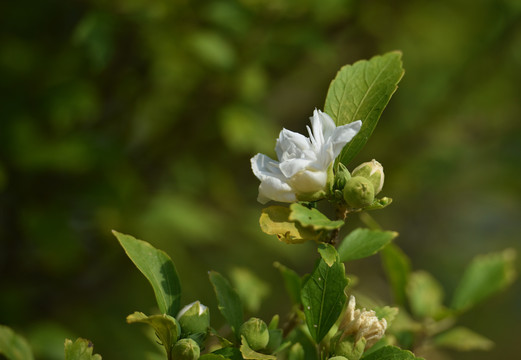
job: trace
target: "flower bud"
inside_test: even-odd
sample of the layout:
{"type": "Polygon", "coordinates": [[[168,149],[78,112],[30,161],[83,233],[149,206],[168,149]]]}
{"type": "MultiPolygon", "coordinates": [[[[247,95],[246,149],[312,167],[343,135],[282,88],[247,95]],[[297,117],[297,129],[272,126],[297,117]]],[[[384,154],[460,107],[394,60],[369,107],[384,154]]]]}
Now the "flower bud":
{"type": "Polygon", "coordinates": [[[251,318],[243,324],[240,328],[240,335],[245,338],[250,348],[255,351],[264,349],[267,345],[269,341],[269,331],[267,326],[265,322],[258,318],[251,318]]]}
{"type": "Polygon", "coordinates": [[[361,338],[360,340],[356,341],[354,336],[349,336],[338,342],[334,350],[337,356],[344,357],[348,360],[359,360],[363,354],[364,350],[365,350],[366,342],[365,338],[361,338]]]}
{"type": "Polygon", "coordinates": [[[193,340],[189,338],[179,340],[172,349],[172,354],[174,359],[179,360],[197,360],[200,355],[200,349],[198,344],[193,340]]]}
{"type": "Polygon", "coordinates": [[[338,164],[338,169],[335,175],[334,180],[334,184],[333,189],[336,190],[342,190],[345,186],[346,182],[351,178],[351,175],[346,167],[341,163],[338,164]]]}
{"type": "Polygon", "coordinates": [[[206,332],[210,324],[210,320],[209,309],[198,301],[196,301],[186,306],[178,313],[177,318],[181,326],[183,334],[193,334],[197,333],[206,332]]]}
{"type": "Polygon", "coordinates": [[[344,199],[349,206],[355,208],[362,208],[368,206],[372,204],[374,200],[374,188],[372,184],[369,180],[364,177],[358,176],[354,176],[346,182],[343,192],[344,199]]]}
{"type": "Polygon", "coordinates": [[[328,359],[329,360],[348,360],[348,359],[342,356],[335,356],[328,359]]]}
{"type": "Polygon", "coordinates": [[[356,168],[352,171],[352,176],[360,176],[370,180],[374,188],[374,194],[376,195],[382,190],[384,182],[384,174],[382,165],[377,161],[373,159],[372,161],[363,163],[356,168]]]}
{"type": "Polygon", "coordinates": [[[288,356],[288,360],[304,360],[305,358],[305,353],[303,348],[301,344],[297,342],[291,346],[288,356]]]}

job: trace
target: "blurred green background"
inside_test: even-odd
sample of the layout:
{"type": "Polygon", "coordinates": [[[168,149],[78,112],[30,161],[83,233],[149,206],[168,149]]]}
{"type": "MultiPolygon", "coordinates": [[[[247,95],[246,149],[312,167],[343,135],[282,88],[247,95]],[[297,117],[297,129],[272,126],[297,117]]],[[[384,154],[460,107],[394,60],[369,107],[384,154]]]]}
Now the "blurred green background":
{"type": "MultiPolygon", "coordinates": [[[[265,320],[290,308],[273,261],[279,261],[302,273],[309,272],[316,256],[312,244],[291,247],[261,233],[257,223],[262,206],[256,202],[258,182],[250,171],[249,158],[259,151],[273,156],[274,141],[282,126],[302,133],[314,108],[322,108],[329,83],[341,65],[396,49],[402,50],[406,74],[370,141],[349,168],[376,157],[384,166],[387,180],[382,194],[394,198],[392,206],[373,215],[384,228],[400,232],[397,242],[412,259],[414,268],[431,271],[451,294],[464,268],[476,254],[513,247],[521,251],[521,97],[521,3],[517,0],[456,0],[391,2],[383,0],[217,0],[195,1],[130,0],[96,1],[21,0],[0,5],[0,321],[29,338],[38,359],[62,359],[63,338],[82,336],[94,341],[96,351],[108,359],[140,359],[157,348],[139,325],[126,325],[124,318],[133,311],[155,312],[153,292],[111,235],[111,229],[129,233],[167,251],[175,262],[184,285],[183,304],[199,299],[210,306],[216,324],[222,323],[206,273],[211,268],[235,279],[256,272],[265,286],[255,287],[268,296],[259,304],[251,304],[265,320]]],[[[517,284],[464,317],[461,322],[497,342],[493,353],[452,354],[459,359],[513,358],[517,353],[521,319],[521,286],[517,284]]],[[[353,263],[347,270],[361,277],[360,288],[370,295],[391,301],[377,257],[353,263]]]]}

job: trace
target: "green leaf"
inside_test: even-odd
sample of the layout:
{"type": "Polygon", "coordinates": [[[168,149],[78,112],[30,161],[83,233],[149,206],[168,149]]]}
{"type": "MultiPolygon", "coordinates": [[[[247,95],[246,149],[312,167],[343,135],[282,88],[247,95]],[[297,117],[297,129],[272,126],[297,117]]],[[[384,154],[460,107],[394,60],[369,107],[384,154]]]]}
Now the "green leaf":
{"type": "Polygon", "coordinates": [[[404,305],[406,300],[406,287],[411,269],[410,259],[400,250],[400,248],[393,244],[388,244],[380,253],[384,270],[391,286],[396,303],[400,305],[404,305]]]}
{"type": "Polygon", "coordinates": [[[219,335],[218,331],[210,327],[210,335],[216,337],[219,344],[222,348],[230,347],[234,345],[234,344],[224,337],[223,337],[220,335],[219,335]]]}
{"type": "Polygon", "coordinates": [[[337,261],[329,267],[323,259],[319,259],[311,275],[307,278],[303,284],[301,292],[301,298],[308,328],[313,339],[318,343],[323,339],[338,318],[346,301],[346,297],[344,290],[348,283],[345,273],[344,264],[337,261]]]}
{"type": "Polygon", "coordinates": [[[208,354],[201,355],[199,358],[199,360],[223,360],[227,359],[225,356],[213,353],[206,353],[208,354]]]}
{"type": "Polygon", "coordinates": [[[147,242],[136,239],[132,236],[113,231],[113,232],[128,256],[147,279],[153,288],[158,306],[162,313],[174,316],[179,312],[180,308],[181,286],[175,266],[170,257],[164,252],[155,248],[147,242]]]}
{"type": "Polygon", "coordinates": [[[413,314],[420,318],[430,317],[436,319],[438,314],[444,309],[442,303],[444,294],[441,285],[428,273],[424,271],[417,271],[410,274],[406,290],[410,306],[413,314]]]}
{"type": "Polygon", "coordinates": [[[283,333],[282,329],[269,329],[269,340],[268,344],[265,349],[265,353],[266,352],[273,354],[278,351],[282,343],[283,337],[283,333]]]}
{"type": "Polygon", "coordinates": [[[405,350],[399,348],[394,346],[385,346],[380,349],[376,351],[372,352],[366,356],[363,356],[362,359],[367,360],[419,360],[424,358],[419,358],[415,356],[412,352],[405,350]]]}
{"type": "Polygon", "coordinates": [[[334,246],[325,243],[321,243],[318,248],[318,251],[323,260],[325,261],[327,265],[331,267],[339,258],[337,251],[334,246]]]}
{"type": "Polygon", "coordinates": [[[362,210],[366,211],[373,210],[378,210],[382,209],[386,207],[392,203],[392,199],[387,197],[384,197],[380,199],[375,199],[373,203],[372,204],[368,206],[363,208],[362,210]]]}
{"type": "Polygon", "coordinates": [[[372,346],[368,349],[365,350],[362,358],[366,357],[375,352],[380,350],[381,349],[386,346],[390,346],[392,345],[388,337],[384,336],[379,340],[372,346]]]}
{"type": "Polygon", "coordinates": [[[276,235],[280,241],[290,244],[302,243],[308,240],[318,241],[320,237],[320,233],[318,233],[309,228],[306,228],[295,222],[290,220],[290,209],[282,206],[270,206],[262,210],[262,211],[259,221],[262,231],[269,235],[276,235]]]}
{"type": "Polygon", "coordinates": [[[217,297],[219,310],[228,323],[238,339],[238,331],[243,322],[243,315],[242,304],[239,296],[228,281],[220,274],[214,271],[210,271],[209,274],[210,281],[212,284],[217,297]]]}
{"type": "Polygon", "coordinates": [[[241,336],[242,343],[240,347],[240,350],[244,359],[265,360],[276,360],[276,356],[263,354],[261,353],[256,352],[250,348],[244,336],[241,336]]]}
{"type": "Polygon", "coordinates": [[[17,334],[10,328],[4,325],[0,325],[0,354],[5,355],[6,358],[10,360],[30,360],[34,359],[31,349],[28,343],[25,338],[17,334]]]}
{"type": "Polygon", "coordinates": [[[261,304],[270,293],[269,285],[258,277],[248,269],[240,267],[234,267],[230,274],[232,282],[236,291],[241,299],[247,310],[252,313],[256,313],[259,309],[261,304]]]}
{"type": "Polygon", "coordinates": [[[353,231],[347,236],[344,239],[339,246],[338,251],[340,257],[340,261],[344,262],[364,258],[375,254],[391,242],[398,234],[397,232],[389,231],[383,231],[358,228],[353,231]]]}
{"type": "Polygon", "coordinates": [[[301,290],[302,282],[300,276],[296,272],[277,262],[275,262],[274,267],[278,269],[282,276],[284,281],[285,287],[291,299],[293,304],[300,304],[301,294],[301,290]]]}
{"type": "Polygon", "coordinates": [[[323,214],[318,210],[314,208],[308,208],[298,203],[294,203],[290,205],[290,211],[289,220],[293,221],[297,221],[301,225],[305,227],[310,227],[315,230],[332,230],[340,228],[344,225],[344,220],[339,220],[333,221],[329,219],[323,214]]]}
{"type": "Polygon", "coordinates": [[[475,304],[504,289],[514,281],[516,274],[514,264],[516,253],[514,249],[507,249],[502,252],[489,254],[476,257],[468,267],[465,272],[455,292],[452,304],[452,308],[459,311],[465,310],[475,304]]]}
{"type": "Polygon", "coordinates": [[[279,324],[280,318],[281,317],[277,314],[275,314],[272,318],[269,324],[268,323],[268,328],[269,330],[273,330],[277,329],[279,324]]]}
{"type": "Polygon", "coordinates": [[[439,334],[434,338],[434,342],[437,346],[461,351],[484,350],[489,350],[494,347],[494,343],[485,337],[474,332],[464,327],[456,327],[441,334],[439,334]]]}
{"type": "Polygon", "coordinates": [[[174,318],[166,314],[160,315],[154,315],[148,316],[140,312],[135,312],[127,317],[126,320],[129,324],[134,323],[144,323],[153,327],[161,343],[164,347],[167,354],[167,358],[170,359],[172,355],[171,352],[180,334],[180,330],[174,318]]]}
{"type": "Polygon", "coordinates": [[[236,360],[243,360],[242,354],[241,353],[239,349],[234,347],[225,347],[220,349],[219,349],[212,352],[212,354],[222,355],[223,356],[227,359],[236,360]]]}
{"type": "Polygon", "coordinates": [[[68,339],[65,340],[65,360],[101,360],[102,358],[99,354],[94,355],[92,354],[93,350],[93,344],[89,340],[78,338],[74,343],[68,339]]]}
{"type": "Polygon", "coordinates": [[[352,65],[347,65],[341,68],[334,79],[330,84],[325,103],[325,112],[333,118],[337,126],[346,124],[362,119],[362,127],[358,134],[343,149],[337,160],[347,165],[366,143],[377,124],[381,114],[388,103],[404,73],[400,52],[391,52],[381,56],[376,56],[368,60],[359,61],[352,65]]]}

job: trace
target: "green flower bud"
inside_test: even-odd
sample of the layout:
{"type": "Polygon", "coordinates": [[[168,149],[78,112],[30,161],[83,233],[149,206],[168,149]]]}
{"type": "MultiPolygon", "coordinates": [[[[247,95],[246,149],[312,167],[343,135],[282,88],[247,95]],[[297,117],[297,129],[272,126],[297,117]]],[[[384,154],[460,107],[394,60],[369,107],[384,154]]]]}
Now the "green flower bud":
{"type": "Polygon", "coordinates": [[[335,356],[328,359],[329,360],[348,360],[348,359],[342,356],[335,356]]]}
{"type": "Polygon", "coordinates": [[[366,341],[363,337],[356,342],[354,336],[348,336],[341,341],[337,343],[337,344],[334,350],[336,355],[339,356],[344,357],[348,360],[359,360],[363,354],[366,345],[366,341]]]}
{"type": "Polygon", "coordinates": [[[240,328],[240,335],[245,338],[250,348],[255,351],[264,349],[267,345],[269,341],[269,331],[267,326],[265,322],[258,318],[251,318],[243,324],[240,328]]]}
{"type": "Polygon", "coordinates": [[[296,343],[294,344],[293,344],[289,351],[288,358],[288,360],[304,360],[305,356],[305,353],[303,348],[301,344],[300,343],[296,343]]]}
{"type": "Polygon", "coordinates": [[[208,307],[202,305],[198,300],[186,306],[178,313],[177,318],[181,326],[183,334],[193,334],[197,333],[206,332],[210,324],[210,316],[208,307]]]}
{"type": "Polygon", "coordinates": [[[362,208],[368,206],[372,204],[374,200],[374,188],[370,180],[360,176],[354,176],[346,182],[343,192],[344,199],[348,205],[354,208],[362,208]]]}
{"type": "Polygon", "coordinates": [[[338,169],[335,175],[334,180],[334,184],[333,189],[336,190],[340,190],[340,191],[344,188],[346,183],[351,177],[351,175],[346,167],[341,163],[338,164],[338,169]]]}
{"type": "Polygon", "coordinates": [[[174,359],[179,360],[197,360],[200,355],[200,349],[198,344],[193,340],[189,338],[179,340],[172,349],[172,354],[174,359]]]}
{"type": "Polygon", "coordinates": [[[384,174],[382,165],[377,161],[373,159],[372,161],[363,163],[353,170],[352,173],[353,176],[360,176],[370,180],[373,185],[374,189],[374,194],[376,195],[382,190],[384,182],[384,174]]]}

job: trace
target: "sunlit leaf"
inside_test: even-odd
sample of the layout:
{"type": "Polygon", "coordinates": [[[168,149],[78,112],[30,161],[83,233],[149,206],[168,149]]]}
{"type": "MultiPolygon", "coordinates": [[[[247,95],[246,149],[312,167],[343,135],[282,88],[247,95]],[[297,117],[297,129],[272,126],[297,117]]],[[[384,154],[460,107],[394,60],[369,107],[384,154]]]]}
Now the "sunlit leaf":
{"type": "Polygon", "coordinates": [[[278,314],[275,314],[272,318],[268,325],[268,329],[271,330],[277,329],[279,325],[280,317],[278,314]]]}
{"type": "Polygon", "coordinates": [[[148,280],[153,288],[158,306],[161,312],[168,315],[175,316],[180,309],[181,286],[174,263],[168,255],[164,252],[155,248],[147,242],[136,239],[132,236],[113,231],[114,234],[124,249],[128,256],[148,280]]]}
{"type": "Polygon", "coordinates": [[[380,349],[376,351],[372,352],[368,355],[361,358],[367,360],[417,360],[424,359],[415,356],[412,352],[405,350],[399,348],[394,346],[385,346],[380,349]]]}
{"type": "Polygon", "coordinates": [[[381,258],[384,271],[390,283],[396,303],[400,305],[404,305],[406,300],[406,287],[411,267],[410,261],[406,255],[394,244],[388,244],[380,253],[381,258]]]}
{"type": "Polygon", "coordinates": [[[502,290],[512,283],[516,276],[515,265],[516,252],[512,249],[507,249],[502,252],[489,254],[476,257],[467,268],[456,290],[452,303],[452,308],[456,310],[464,310],[494,294],[502,290]]]}
{"type": "Polygon", "coordinates": [[[240,347],[240,350],[244,359],[263,360],[276,360],[276,356],[259,353],[251,349],[243,335],[242,338],[242,343],[240,347]]]}
{"type": "Polygon", "coordinates": [[[259,221],[262,231],[270,235],[276,235],[279,240],[290,244],[301,243],[310,240],[316,241],[320,238],[320,234],[308,228],[306,228],[295,222],[290,220],[290,209],[282,206],[270,206],[264,209],[263,208],[259,221]]]}
{"type": "Polygon", "coordinates": [[[348,283],[345,273],[344,264],[338,261],[329,267],[323,259],[319,259],[311,275],[304,281],[301,292],[301,297],[302,303],[306,317],[306,322],[310,333],[312,337],[317,343],[321,341],[331,328],[338,318],[346,301],[346,297],[344,290],[348,283]]]}
{"type": "Polygon", "coordinates": [[[323,260],[325,261],[327,265],[331,267],[339,258],[337,251],[334,246],[333,246],[329,244],[323,243],[318,246],[318,251],[323,260]]]}
{"type": "Polygon", "coordinates": [[[461,351],[482,350],[489,350],[494,347],[494,343],[485,337],[474,332],[464,327],[456,327],[434,337],[434,342],[437,346],[461,351]]]}
{"type": "Polygon", "coordinates": [[[386,207],[392,203],[392,199],[387,197],[384,197],[380,199],[375,199],[373,203],[370,205],[363,208],[364,211],[374,210],[378,210],[382,209],[386,207]]]}
{"type": "Polygon", "coordinates": [[[148,316],[140,312],[136,312],[126,317],[127,323],[144,323],[153,327],[161,343],[165,349],[168,358],[170,358],[172,349],[176,342],[180,333],[180,330],[174,318],[166,314],[160,315],[154,315],[148,316]]]}
{"type": "Polygon", "coordinates": [[[344,239],[340,244],[338,248],[338,253],[340,257],[340,261],[344,262],[364,258],[375,254],[391,242],[398,234],[397,232],[389,231],[383,231],[358,228],[353,231],[347,236],[344,239]]]}
{"type": "Polygon", "coordinates": [[[329,219],[323,214],[318,210],[314,208],[309,208],[302,205],[298,203],[294,203],[290,205],[290,211],[289,220],[293,221],[297,221],[301,225],[305,227],[310,227],[315,230],[332,230],[340,228],[344,225],[344,220],[339,220],[333,221],[329,219]]]}
{"type": "Polygon", "coordinates": [[[26,339],[21,336],[17,334],[10,328],[4,325],[0,325],[0,354],[4,355],[7,359],[12,360],[31,360],[34,358],[30,347],[26,339]]]}
{"type": "Polygon", "coordinates": [[[243,312],[242,303],[239,296],[233,288],[227,279],[217,272],[213,271],[209,271],[209,277],[217,297],[219,310],[228,323],[238,339],[238,331],[243,322],[243,312]]]}
{"type": "Polygon", "coordinates": [[[410,274],[406,290],[410,306],[413,314],[419,318],[428,317],[435,318],[443,308],[442,302],[444,294],[441,285],[428,273],[424,271],[417,271],[410,274]]]}
{"type": "Polygon", "coordinates": [[[65,340],[65,360],[100,360],[103,358],[97,354],[93,355],[93,344],[89,340],[78,338],[74,343],[68,339],[65,340]]]}
{"type": "Polygon", "coordinates": [[[338,158],[339,161],[345,164],[349,163],[365,144],[376,126],[382,112],[388,103],[404,73],[402,65],[400,52],[391,52],[381,56],[376,56],[368,60],[359,61],[351,65],[347,65],[341,68],[330,85],[325,102],[325,112],[333,118],[338,126],[350,123],[362,119],[362,127],[358,134],[344,148],[338,158]]]}
{"type": "Polygon", "coordinates": [[[241,352],[238,348],[232,347],[225,347],[220,349],[219,349],[212,352],[212,354],[222,355],[223,356],[227,359],[236,360],[243,360],[243,358],[241,352]]]}

